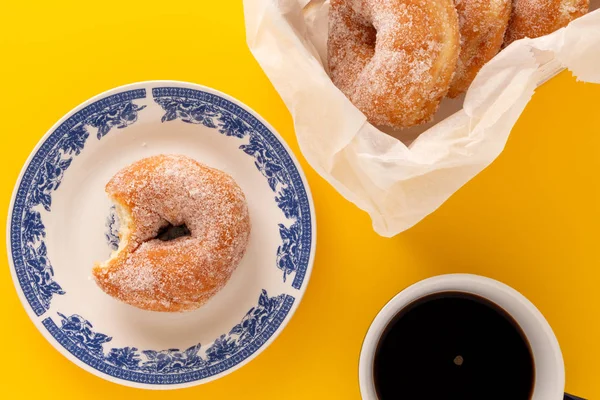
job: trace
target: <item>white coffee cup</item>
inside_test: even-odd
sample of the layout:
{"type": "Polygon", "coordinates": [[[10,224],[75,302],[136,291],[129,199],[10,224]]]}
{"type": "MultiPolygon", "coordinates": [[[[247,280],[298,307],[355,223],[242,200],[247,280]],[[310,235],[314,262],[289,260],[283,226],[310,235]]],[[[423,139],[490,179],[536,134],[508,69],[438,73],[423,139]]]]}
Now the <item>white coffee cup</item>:
{"type": "Polygon", "coordinates": [[[414,301],[430,294],[448,291],[471,293],[487,299],[498,305],[514,318],[524,333],[532,349],[535,369],[535,378],[533,394],[531,400],[561,400],[569,398],[564,395],[565,373],[563,358],[558,342],[549,324],[537,308],[521,294],[507,285],[491,279],[479,276],[466,274],[451,274],[438,276],[418,282],[402,291],[386,304],[373,321],[364,340],[359,361],[359,379],[361,394],[364,400],[378,400],[373,379],[373,366],[375,351],[384,330],[388,324],[399,311],[414,301]]]}

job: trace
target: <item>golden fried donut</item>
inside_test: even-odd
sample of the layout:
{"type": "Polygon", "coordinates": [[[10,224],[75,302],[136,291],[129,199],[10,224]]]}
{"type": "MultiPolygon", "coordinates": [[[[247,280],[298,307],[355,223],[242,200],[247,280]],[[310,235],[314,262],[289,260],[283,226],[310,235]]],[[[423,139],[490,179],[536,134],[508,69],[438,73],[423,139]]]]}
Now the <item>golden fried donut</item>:
{"type": "Polygon", "coordinates": [[[486,63],[498,53],[502,46],[512,7],[511,0],[456,0],[456,7],[459,18],[459,27],[461,38],[461,49],[455,74],[448,93],[449,97],[455,97],[467,90],[481,68],[486,63]]]}
{"type": "Polygon", "coordinates": [[[332,81],[373,124],[397,128],[408,127],[426,122],[433,116],[442,98],[447,94],[459,53],[459,34],[457,13],[452,0],[331,0],[329,17],[328,60],[332,81]]]}
{"type": "Polygon", "coordinates": [[[587,13],[589,9],[589,0],[513,0],[513,9],[508,28],[506,33],[504,45],[506,46],[516,40],[526,37],[535,38],[549,34],[565,26],[573,20],[587,13]]]}
{"type": "Polygon", "coordinates": [[[120,223],[120,241],[119,248],[106,263],[93,266],[93,275],[100,288],[110,295],[126,303],[142,309],[156,311],[183,311],[195,309],[203,304],[224,286],[244,255],[250,235],[250,222],[247,204],[243,193],[232,177],[223,172],[206,166],[188,157],[179,155],[159,155],[140,160],[118,172],[106,185],[106,191],[117,207],[120,223]],[[157,238],[159,232],[169,225],[176,227],[185,225],[190,234],[166,241],[157,238]]]}

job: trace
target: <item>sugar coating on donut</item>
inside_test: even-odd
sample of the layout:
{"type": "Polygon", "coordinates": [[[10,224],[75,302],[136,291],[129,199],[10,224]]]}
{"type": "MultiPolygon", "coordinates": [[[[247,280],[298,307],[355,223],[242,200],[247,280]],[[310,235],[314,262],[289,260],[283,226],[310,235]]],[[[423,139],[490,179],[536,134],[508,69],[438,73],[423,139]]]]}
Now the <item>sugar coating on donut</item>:
{"type": "Polygon", "coordinates": [[[398,128],[407,127],[426,122],[431,119],[441,100],[446,94],[455,69],[459,51],[458,17],[452,0],[332,0],[329,18],[328,57],[332,81],[373,124],[398,128]]]}
{"type": "Polygon", "coordinates": [[[100,288],[112,296],[139,308],[156,311],[184,311],[194,309],[203,304],[224,286],[244,255],[249,240],[250,222],[246,200],[242,190],[228,174],[206,166],[188,157],[179,155],[158,155],[141,160],[119,171],[107,184],[106,191],[117,206],[117,211],[120,221],[120,245],[107,262],[94,266],[93,275],[100,288]],[[174,226],[186,225],[192,235],[165,241],[156,238],[160,230],[170,224],[174,226]]]}
{"type": "Polygon", "coordinates": [[[455,97],[467,90],[481,68],[500,51],[511,13],[512,5],[512,0],[455,0],[459,20],[460,38],[461,48],[456,70],[448,93],[449,97],[455,97]]]}
{"type": "Polygon", "coordinates": [[[513,8],[509,26],[506,33],[504,45],[506,46],[516,40],[527,37],[531,38],[535,38],[549,34],[567,25],[573,20],[586,14],[589,10],[589,0],[513,0],[513,8]]]}

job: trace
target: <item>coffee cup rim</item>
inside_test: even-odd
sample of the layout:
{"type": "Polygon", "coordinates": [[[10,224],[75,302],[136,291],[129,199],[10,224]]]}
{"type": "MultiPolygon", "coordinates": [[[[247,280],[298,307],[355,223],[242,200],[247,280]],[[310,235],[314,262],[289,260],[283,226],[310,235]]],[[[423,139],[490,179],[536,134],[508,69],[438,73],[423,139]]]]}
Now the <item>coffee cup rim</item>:
{"type": "MultiPolygon", "coordinates": [[[[488,295],[481,293],[487,290],[494,290],[498,295],[507,296],[512,299],[518,301],[519,307],[535,320],[543,335],[548,348],[553,354],[552,361],[554,365],[550,366],[554,371],[555,375],[552,381],[552,388],[543,391],[553,393],[551,398],[545,394],[544,400],[563,399],[563,392],[565,384],[565,373],[563,357],[558,341],[551,327],[545,318],[532,302],[519,292],[506,284],[493,279],[482,276],[470,274],[449,274],[437,276],[420,281],[406,288],[398,293],[384,305],[372,322],[363,341],[359,361],[359,385],[362,398],[366,400],[378,400],[372,376],[375,350],[382,334],[388,324],[398,312],[409,304],[418,299],[431,294],[448,291],[456,291],[475,294],[489,299],[488,295]]],[[[538,394],[541,389],[535,388],[532,400],[542,399],[538,394]]],[[[490,299],[492,302],[499,303],[496,299],[490,299]]],[[[533,339],[528,337],[529,342],[533,339]]]]}

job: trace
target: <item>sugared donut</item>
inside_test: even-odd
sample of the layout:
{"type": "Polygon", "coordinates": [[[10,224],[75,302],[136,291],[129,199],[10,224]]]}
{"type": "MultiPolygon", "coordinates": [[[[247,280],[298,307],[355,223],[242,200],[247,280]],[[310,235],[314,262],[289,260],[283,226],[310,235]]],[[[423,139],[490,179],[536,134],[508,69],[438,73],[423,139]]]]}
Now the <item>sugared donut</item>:
{"type": "Polygon", "coordinates": [[[505,38],[505,46],[516,40],[526,37],[535,38],[549,34],[565,26],[573,20],[587,13],[589,9],[589,0],[513,0],[513,8],[511,17],[505,38]]]}
{"type": "Polygon", "coordinates": [[[502,46],[512,7],[511,0],[456,0],[456,7],[459,18],[459,26],[461,38],[461,48],[456,71],[448,93],[449,97],[455,97],[467,90],[481,68],[486,63],[498,53],[502,46]]]}
{"type": "Polygon", "coordinates": [[[373,124],[397,128],[408,127],[428,121],[436,111],[441,100],[447,93],[455,69],[459,51],[458,17],[453,0],[331,0],[329,17],[328,58],[332,81],[373,124]]]}
{"type": "Polygon", "coordinates": [[[247,204],[243,193],[232,177],[223,172],[204,165],[188,157],[180,155],[159,155],[140,160],[118,172],[106,185],[106,192],[116,205],[120,221],[120,246],[108,262],[93,267],[93,275],[100,288],[110,295],[124,302],[142,309],[157,311],[183,311],[195,309],[203,304],[224,286],[244,255],[250,235],[250,222],[247,204]],[[166,241],[156,236],[169,225],[176,227],[186,225],[189,235],[166,241]]]}

